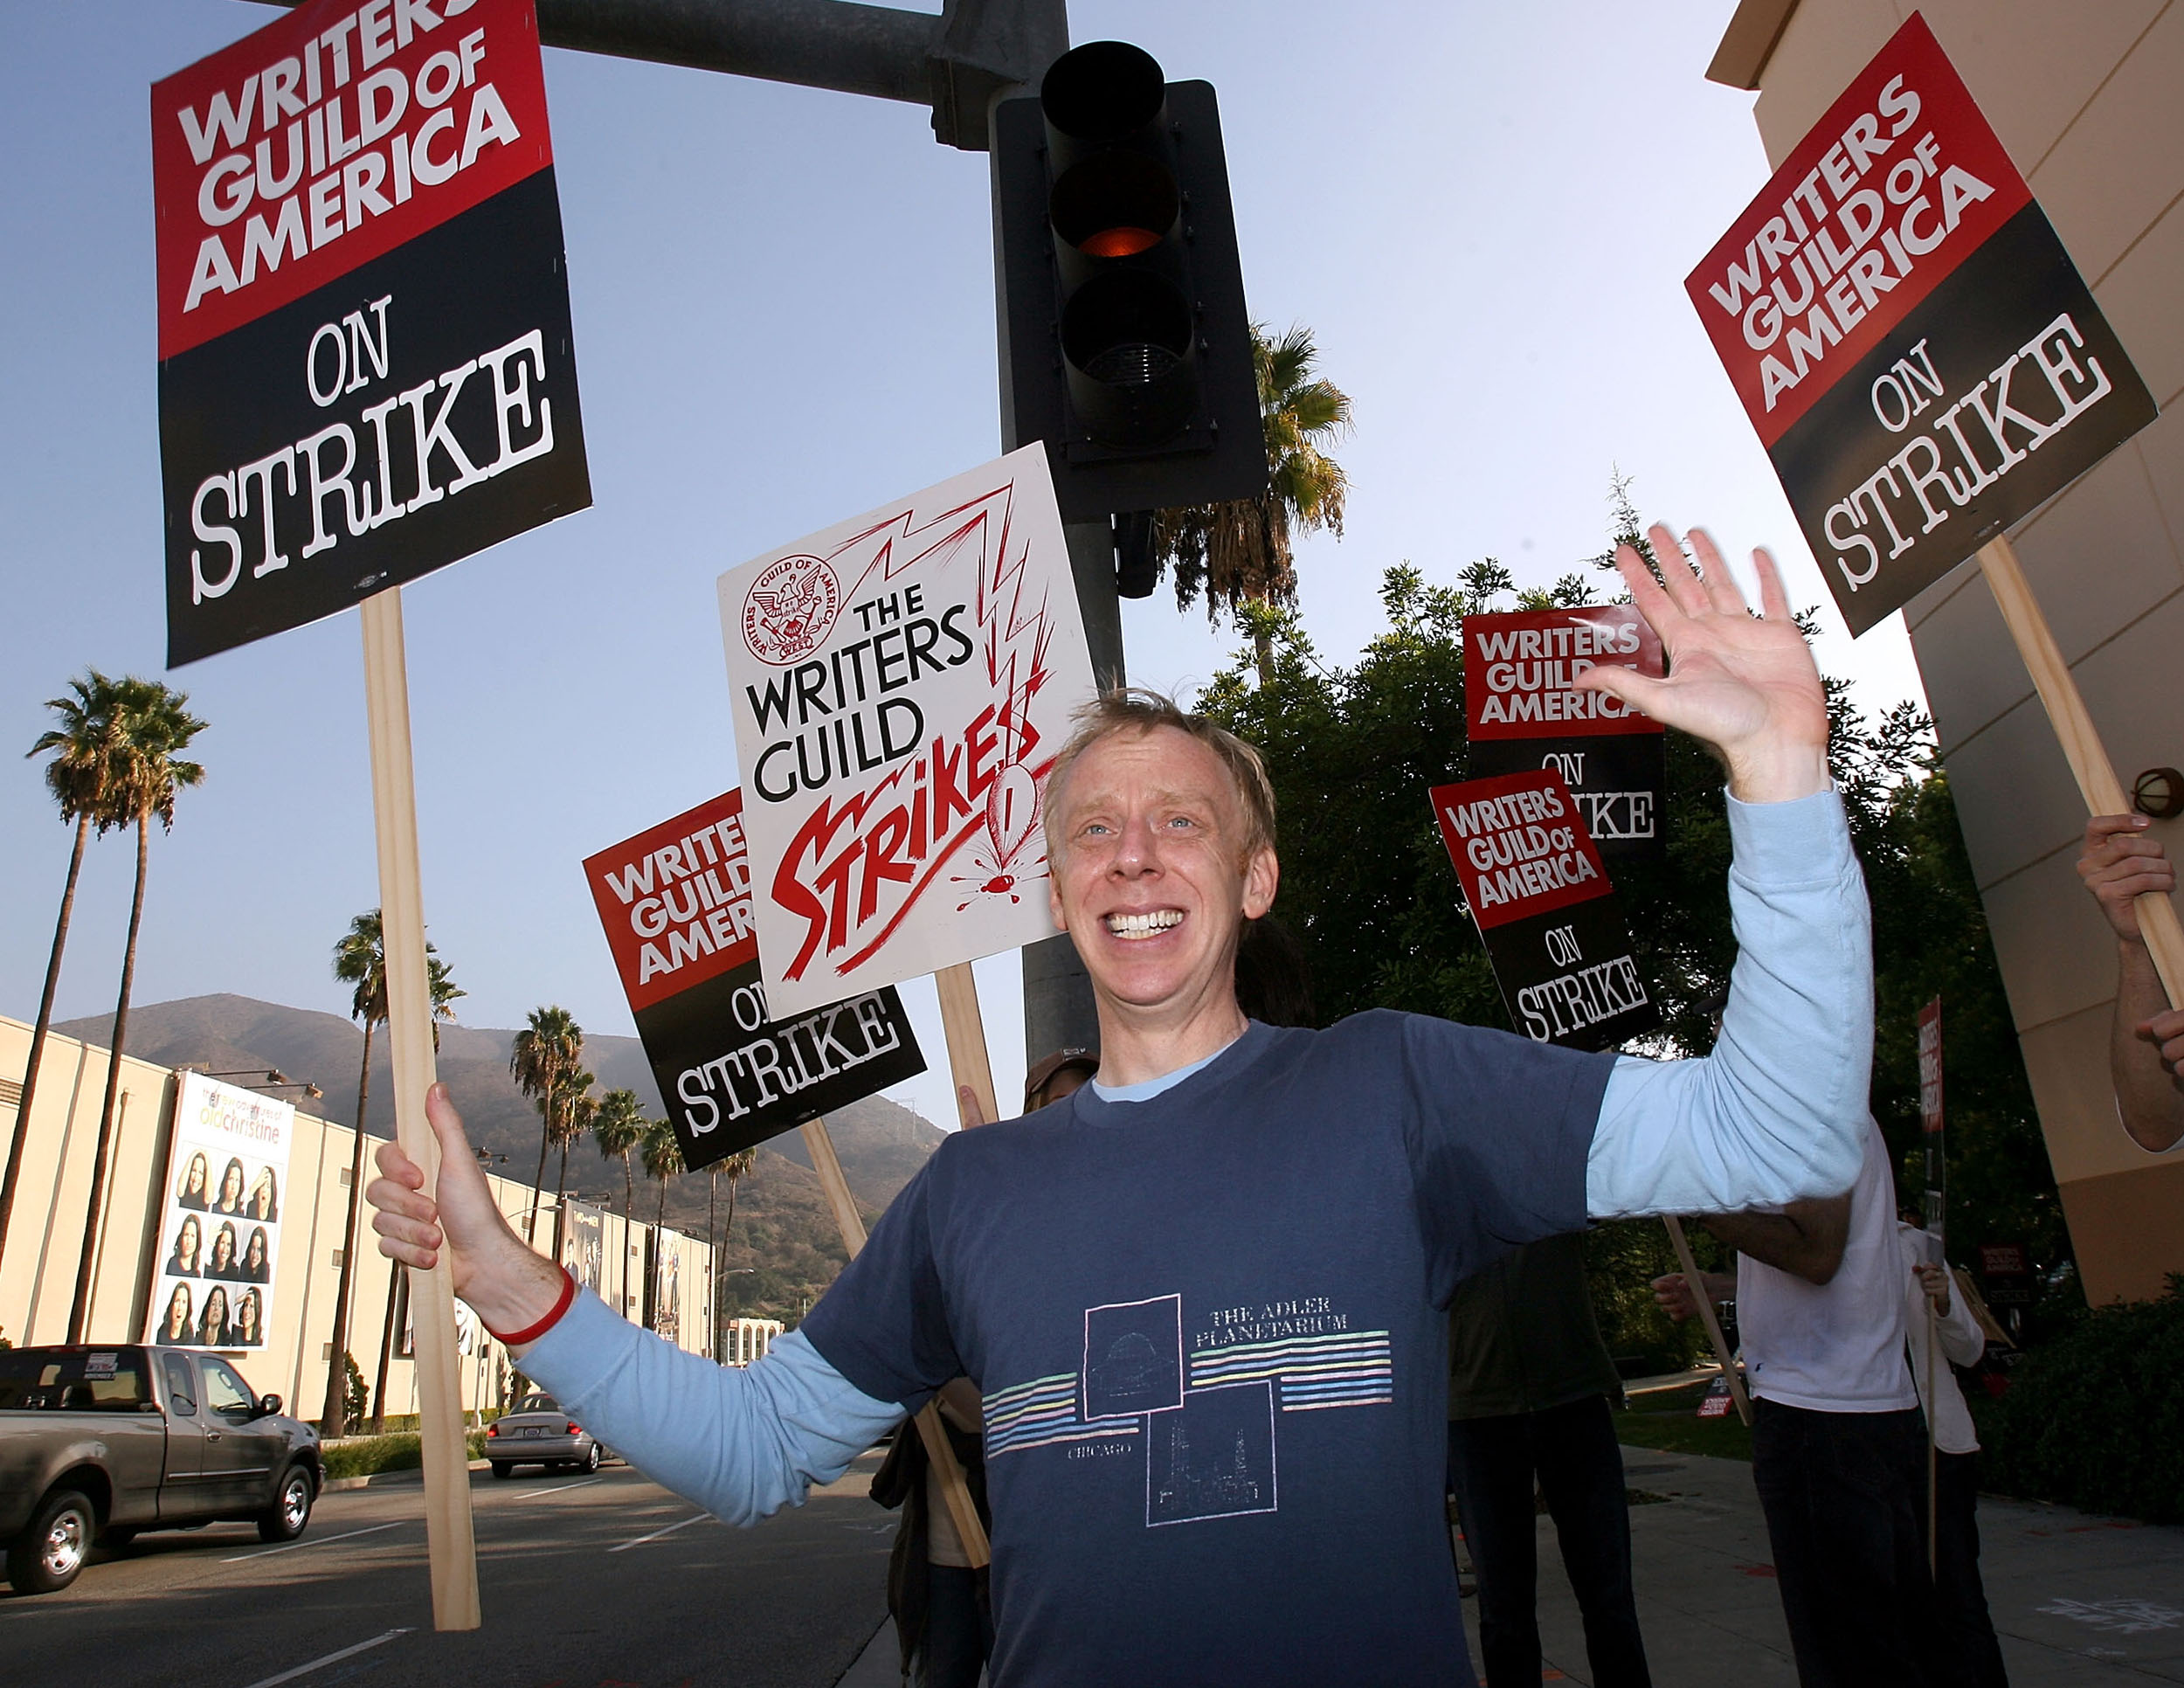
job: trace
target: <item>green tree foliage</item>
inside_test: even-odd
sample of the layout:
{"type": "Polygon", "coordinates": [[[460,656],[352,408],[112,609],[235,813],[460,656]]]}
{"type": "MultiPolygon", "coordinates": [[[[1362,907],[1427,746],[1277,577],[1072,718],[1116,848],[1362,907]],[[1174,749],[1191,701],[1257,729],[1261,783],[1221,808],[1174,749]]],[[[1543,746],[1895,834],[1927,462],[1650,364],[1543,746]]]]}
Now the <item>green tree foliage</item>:
{"type": "MultiPolygon", "coordinates": [[[[1408,563],[1386,571],[1380,592],[1389,626],[1345,668],[1322,661],[1295,611],[1276,605],[1242,605],[1237,618],[1254,643],[1206,688],[1198,706],[1262,750],[1283,816],[1310,815],[1312,825],[1283,827],[1279,912],[1303,945],[1323,1023],[1377,1006],[1510,1028],[1478,932],[1459,905],[1455,879],[1428,808],[1427,788],[1466,777],[1462,620],[1467,613],[1593,602],[1596,578],[1572,572],[1549,587],[1519,593],[1508,570],[1489,557],[1462,570],[1454,586],[1432,585],[1408,563]]],[[[2067,1261],[2068,1243],[1980,906],[1926,724],[1908,704],[1872,720],[1830,681],[1833,763],[1874,899],[1881,1036],[1874,1073],[1874,1112],[1904,1160],[1905,1190],[1916,1190],[1917,1084],[1912,1013],[1932,994],[1944,996],[1952,1128],[1951,1251],[1966,1259],[1980,1241],[2027,1237],[2043,1272],[2067,1261]]],[[[1735,955],[1725,887],[1731,850],[1719,766],[1694,738],[1669,734],[1664,859],[1614,865],[1640,966],[1663,1013],[1664,1028],[1641,1052],[1668,1055],[1709,1049],[1735,955]]],[[[1676,1265],[1662,1227],[1650,1221],[1599,1228],[1589,1251],[1596,1300],[1614,1351],[1680,1365],[1704,1339],[1661,1318],[1645,1285],[1676,1265]]],[[[1708,1237],[1692,1236],[1703,1268],[1721,1263],[1708,1237]]],[[[1618,526],[1636,528],[1624,499],[1618,526]]]]}

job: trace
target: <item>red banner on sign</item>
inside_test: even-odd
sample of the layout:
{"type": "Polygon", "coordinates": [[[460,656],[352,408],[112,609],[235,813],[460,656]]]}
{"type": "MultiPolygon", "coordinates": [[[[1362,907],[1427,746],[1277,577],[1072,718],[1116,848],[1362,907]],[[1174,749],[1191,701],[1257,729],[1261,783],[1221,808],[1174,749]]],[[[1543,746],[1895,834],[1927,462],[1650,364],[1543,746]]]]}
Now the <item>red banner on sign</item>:
{"type": "Polygon", "coordinates": [[[1434,813],[1476,924],[1482,930],[1610,894],[1612,887],[1562,776],[1551,770],[1538,770],[1433,789],[1434,813]]]}
{"type": "Polygon", "coordinates": [[[1936,998],[1921,1008],[1917,1014],[1917,1048],[1919,1079],[1919,1097],[1923,1131],[1931,1137],[1944,1131],[1943,1055],[1939,998],[1936,998]]]}
{"type": "Polygon", "coordinates": [[[2030,191],[1921,17],[1915,13],[1821,119],[1685,284],[1764,445],[1770,446],[1939,283],[2031,200],[2030,191]]]}
{"type": "Polygon", "coordinates": [[[552,163],[540,50],[532,0],[311,0],[237,43],[154,85],[151,92],[160,358],[163,361],[289,302],[474,206],[552,163]]]}
{"type": "Polygon", "coordinates": [[[750,895],[750,870],[742,821],[743,799],[740,786],[586,859],[584,869],[631,1007],[640,1010],[758,958],[750,895]]]}
{"type": "Polygon", "coordinates": [[[1658,636],[1633,605],[1618,605],[1469,616],[1463,619],[1468,731],[1470,739],[1567,737],[1663,732],[1662,725],[1605,693],[1574,688],[1577,677],[1597,665],[1621,667],[1656,677],[1665,674],[1663,650],[1658,636]]]}

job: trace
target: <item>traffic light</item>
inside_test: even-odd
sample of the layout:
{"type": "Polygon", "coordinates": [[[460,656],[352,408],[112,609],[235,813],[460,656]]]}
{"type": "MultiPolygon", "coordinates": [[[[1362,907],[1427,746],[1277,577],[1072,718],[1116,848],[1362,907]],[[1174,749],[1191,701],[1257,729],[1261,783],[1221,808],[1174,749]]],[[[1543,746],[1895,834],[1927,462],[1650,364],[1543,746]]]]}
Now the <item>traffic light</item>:
{"type": "Polygon", "coordinates": [[[996,111],[993,140],[1008,341],[1006,390],[1010,443],[1046,442],[1063,520],[1072,522],[1261,495],[1268,476],[1255,376],[1214,89],[1204,81],[1169,84],[1150,54],[1123,42],[1093,42],[1061,55],[1045,75],[1039,96],[1004,101],[996,111]]]}

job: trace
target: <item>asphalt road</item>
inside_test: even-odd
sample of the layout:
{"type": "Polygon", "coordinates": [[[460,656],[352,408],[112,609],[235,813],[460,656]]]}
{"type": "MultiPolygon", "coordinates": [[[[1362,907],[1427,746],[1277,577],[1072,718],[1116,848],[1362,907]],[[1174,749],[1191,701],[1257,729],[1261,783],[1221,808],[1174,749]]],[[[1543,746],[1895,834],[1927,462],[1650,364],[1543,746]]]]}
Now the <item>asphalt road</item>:
{"type": "Polygon", "coordinates": [[[741,1688],[833,1688],[885,1617],[885,1568],[895,1519],[864,1497],[874,1460],[868,1456],[833,1488],[750,1531],[726,1528],[619,1463],[591,1477],[522,1474],[510,1482],[474,1472],[472,1483],[484,1626],[467,1635],[432,1631],[420,1486],[413,1482],[324,1495],[299,1542],[268,1549],[247,1524],[145,1536],[120,1554],[100,1550],[69,1590],[33,1598],[0,1592],[0,1679],[24,1683],[113,1682],[241,1688],[479,1685],[479,1688],[665,1688],[730,1682],[741,1688]]]}

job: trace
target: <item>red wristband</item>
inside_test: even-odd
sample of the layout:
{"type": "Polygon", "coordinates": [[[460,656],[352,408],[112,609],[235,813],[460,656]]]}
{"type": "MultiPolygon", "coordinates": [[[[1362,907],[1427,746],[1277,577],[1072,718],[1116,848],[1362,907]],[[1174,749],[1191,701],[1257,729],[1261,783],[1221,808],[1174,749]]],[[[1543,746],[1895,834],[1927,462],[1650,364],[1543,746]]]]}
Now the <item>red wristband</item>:
{"type": "Polygon", "coordinates": [[[539,1321],[518,1332],[504,1334],[487,1326],[488,1332],[505,1346],[511,1347],[536,1340],[559,1322],[572,1303],[577,1290],[576,1282],[565,1267],[562,1267],[563,1287],[551,1310],[539,1321]]]}

